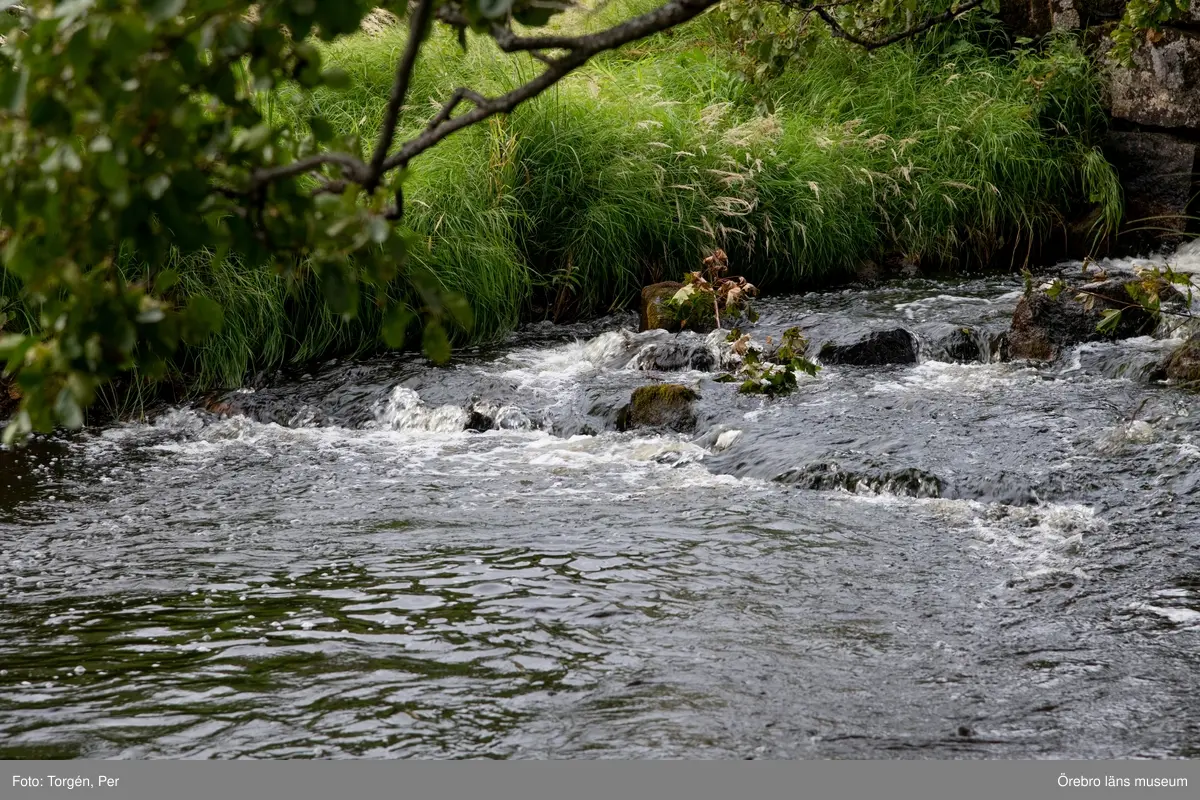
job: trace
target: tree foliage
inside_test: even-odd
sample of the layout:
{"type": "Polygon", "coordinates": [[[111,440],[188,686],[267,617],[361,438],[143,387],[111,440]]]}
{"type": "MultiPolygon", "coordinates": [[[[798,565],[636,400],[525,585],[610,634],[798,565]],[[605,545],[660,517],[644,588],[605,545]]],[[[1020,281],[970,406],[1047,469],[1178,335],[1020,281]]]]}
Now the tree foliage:
{"type": "Polygon", "coordinates": [[[1183,19],[1187,14],[1192,0],[1128,0],[1121,19],[1111,34],[1111,38],[1114,44],[1113,55],[1119,60],[1126,63],[1130,61],[1133,51],[1142,39],[1153,41],[1160,36],[1161,27],[1173,21],[1183,19]]]}

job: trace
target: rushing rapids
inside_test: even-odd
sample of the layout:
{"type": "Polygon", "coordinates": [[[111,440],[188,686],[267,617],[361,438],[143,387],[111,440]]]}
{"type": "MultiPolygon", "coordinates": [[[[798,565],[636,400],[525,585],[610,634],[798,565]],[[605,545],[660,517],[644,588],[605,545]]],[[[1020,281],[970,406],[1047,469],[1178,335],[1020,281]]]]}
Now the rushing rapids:
{"type": "Polygon", "coordinates": [[[898,326],[916,334],[915,362],[876,366],[829,365],[786,398],[749,397],[714,379],[734,359],[722,335],[632,333],[632,316],[567,327],[531,326],[501,347],[464,354],[446,369],[401,356],[326,365],[312,373],[234,393],[210,409],[176,408],[150,421],[40,440],[24,450],[0,450],[0,757],[1194,757],[1200,754],[1200,427],[1195,396],[1148,378],[1174,340],[1149,337],[1078,347],[1053,364],[1003,363],[992,354],[1022,289],[1018,279],[907,283],[763,301],[756,337],[801,324],[810,330],[898,326]],[[662,378],[698,389],[695,433],[616,432],[614,420],[633,389],[662,378]],[[950,329],[968,332],[952,348],[937,336],[950,329]]]}

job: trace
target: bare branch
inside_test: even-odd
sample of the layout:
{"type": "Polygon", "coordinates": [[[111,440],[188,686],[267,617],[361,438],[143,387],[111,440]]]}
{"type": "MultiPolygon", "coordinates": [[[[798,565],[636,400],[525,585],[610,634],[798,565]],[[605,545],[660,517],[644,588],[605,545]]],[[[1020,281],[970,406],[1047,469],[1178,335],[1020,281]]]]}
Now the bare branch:
{"type": "Polygon", "coordinates": [[[372,193],[377,186],[384,171],[384,163],[393,142],[402,106],[406,98],[417,56],[428,29],[434,0],[418,0],[409,22],[409,35],[406,47],[397,65],[395,77],[385,112],[379,137],[363,186],[367,193],[372,193]]]}
{"type": "Polygon", "coordinates": [[[488,100],[473,90],[466,87],[459,87],[446,102],[438,112],[429,122],[427,128],[431,129],[449,119],[456,107],[465,99],[469,99],[477,106],[485,104],[488,100]]]}
{"type": "Polygon", "coordinates": [[[881,48],[918,35],[940,24],[951,21],[982,5],[985,0],[969,0],[969,2],[940,14],[928,18],[913,27],[878,40],[865,39],[849,32],[829,13],[828,8],[843,4],[814,5],[813,10],[830,28],[834,36],[860,46],[869,51],[881,48]]]}
{"type": "Polygon", "coordinates": [[[367,166],[359,159],[347,153],[332,151],[328,151],[275,167],[256,170],[252,175],[252,188],[260,188],[268,183],[316,171],[320,166],[331,165],[340,166],[346,173],[348,179],[355,182],[365,181],[367,174],[367,166]]]}

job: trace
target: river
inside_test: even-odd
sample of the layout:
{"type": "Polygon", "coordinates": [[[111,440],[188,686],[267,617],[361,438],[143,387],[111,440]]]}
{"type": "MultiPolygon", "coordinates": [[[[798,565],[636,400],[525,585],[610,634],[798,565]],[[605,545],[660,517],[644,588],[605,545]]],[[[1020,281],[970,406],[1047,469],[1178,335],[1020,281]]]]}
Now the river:
{"type": "MultiPolygon", "coordinates": [[[[1052,365],[943,361],[925,346],[916,365],[826,368],[783,399],[742,396],[713,372],[640,370],[648,347],[715,348],[708,339],[635,333],[636,319],[622,315],[576,326],[528,326],[500,346],[462,353],[445,369],[406,355],[337,363],[230,395],[233,415],[179,407],[142,422],[40,439],[25,449],[0,451],[0,758],[1059,758],[1200,757],[1200,422],[1195,395],[1146,379],[1173,341],[1148,338],[1081,346],[1052,365]],[[695,435],[615,431],[615,412],[634,388],[663,378],[699,388],[695,435]],[[483,433],[464,429],[472,403],[495,423],[483,433]]],[[[983,337],[1004,329],[1023,286],[1018,277],[913,281],[763,300],[756,337],[815,320],[827,325],[969,326],[983,337]]]]}

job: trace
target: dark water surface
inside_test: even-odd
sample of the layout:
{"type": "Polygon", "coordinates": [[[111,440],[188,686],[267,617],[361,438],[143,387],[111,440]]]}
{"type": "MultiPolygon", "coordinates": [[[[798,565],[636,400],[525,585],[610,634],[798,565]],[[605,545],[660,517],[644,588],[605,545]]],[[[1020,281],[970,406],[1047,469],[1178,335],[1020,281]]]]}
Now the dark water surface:
{"type": "MultiPolygon", "coordinates": [[[[660,373],[635,368],[681,345],[675,337],[631,334],[629,317],[573,328],[536,327],[441,370],[403,357],[328,366],[292,382],[232,396],[233,416],[179,408],[147,424],[119,426],[0,452],[0,758],[85,757],[768,757],[1194,757],[1200,755],[1200,426],[1195,396],[1144,378],[1172,342],[1148,338],[1081,348],[1053,365],[943,362],[927,343],[916,366],[826,368],[789,397],[770,401],[738,395],[711,372],[660,373]],[[699,387],[699,426],[695,436],[616,433],[612,419],[632,389],[661,378],[699,387]],[[495,421],[492,431],[464,431],[468,404],[495,421]]],[[[767,301],[756,336],[790,326],[901,324],[921,333],[946,323],[972,327],[982,339],[1006,326],[1021,285],[1008,279],[909,284],[767,301]]],[[[720,344],[688,335],[682,343],[720,358],[720,344]]]]}

